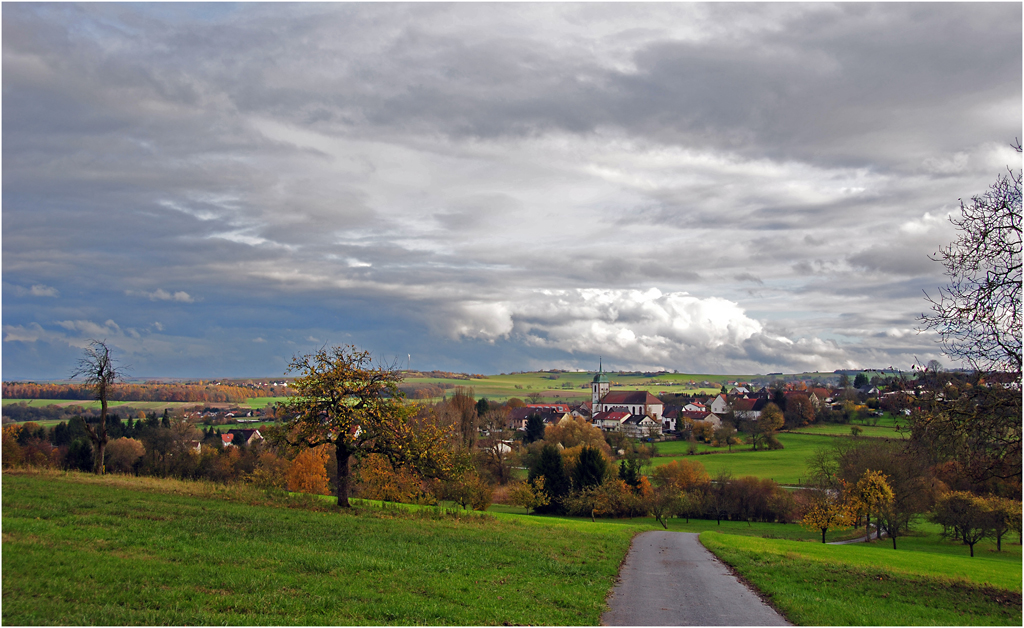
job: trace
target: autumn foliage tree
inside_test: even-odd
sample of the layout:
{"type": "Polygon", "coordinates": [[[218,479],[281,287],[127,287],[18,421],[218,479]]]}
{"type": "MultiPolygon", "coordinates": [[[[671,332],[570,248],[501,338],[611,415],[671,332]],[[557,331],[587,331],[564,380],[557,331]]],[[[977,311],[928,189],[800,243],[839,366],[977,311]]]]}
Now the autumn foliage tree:
{"type": "Polygon", "coordinates": [[[349,507],[351,476],[352,457],[373,453],[384,455],[394,468],[408,466],[426,477],[447,477],[456,471],[450,445],[452,434],[436,424],[425,423],[415,426],[412,420],[415,410],[404,403],[398,387],[402,374],[393,366],[375,364],[369,353],[350,346],[321,347],[316,353],[296,356],[288,369],[299,374],[291,386],[297,394],[285,404],[291,417],[283,428],[283,438],[291,444],[312,448],[327,444],[334,447],[337,464],[336,494],[338,507],[349,507]]]}
{"type": "Polygon", "coordinates": [[[533,480],[526,482],[516,482],[512,484],[507,497],[508,503],[512,505],[524,507],[529,515],[531,510],[535,510],[543,507],[549,504],[550,500],[544,486],[545,482],[544,476],[539,476],[533,480]]]}
{"type": "Polygon", "coordinates": [[[943,537],[959,539],[970,548],[970,556],[974,557],[974,546],[990,533],[990,508],[985,499],[965,491],[952,491],[942,496],[937,500],[932,517],[933,521],[943,526],[943,537]]]}
{"type": "Polygon", "coordinates": [[[109,443],[106,451],[108,464],[112,470],[124,473],[132,471],[135,465],[145,454],[146,450],[142,442],[134,438],[129,438],[123,437],[114,440],[109,443]]]}
{"type": "Polygon", "coordinates": [[[823,490],[813,491],[809,504],[801,521],[801,525],[807,529],[820,531],[822,536],[822,543],[826,543],[826,534],[828,530],[848,528],[855,524],[855,512],[848,501],[845,491],[845,484],[841,483],[840,490],[823,490]]]}
{"type": "Polygon", "coordinates": [[[302,450],[292,463],[287,473],[288,491],[321,495],[329,493],[329,483],[326,470],[327,455],[326,446],[321,446],[302,450]]]}
{"type": "Polygon", "coordinates": [[[776,433],[783,427],[785,418],[781,409],[774,403],[766,404],[758,418],[750,422],[749,427],[751,435],[751,441],[754,450],[763,449],[779,449],[784,448],[777,438],[776,433]]]}
{"type": "Polygon", "coordinates": [[[877,513],[893,500],[894,495],[885,475],[878,471],[867,470],[852,488],[850,492],[851,504],[855,510],[864,514],[866,523],[866,536],[870,542],[870,523],[872,513],[877,513]]]}

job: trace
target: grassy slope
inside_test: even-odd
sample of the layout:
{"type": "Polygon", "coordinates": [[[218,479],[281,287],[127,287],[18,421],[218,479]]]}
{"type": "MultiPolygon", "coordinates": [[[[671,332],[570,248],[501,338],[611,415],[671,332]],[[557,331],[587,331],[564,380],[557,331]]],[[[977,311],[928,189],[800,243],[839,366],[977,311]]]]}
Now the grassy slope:
{"type": "Polygon", "coordinates": [[[3,473],[3,624],[109,624],[113,625],[194,624],[436,624],[596,624],[636,526],[559,521],[521,522],[497,519],[435,520],[377,511],[356,515],[226,501],[215,486],[148,479],[3,473]]]}
{"type": "Polygon", "coordinates": [[[924,551],[886,551],[884,544],[835,546],[782,540],[767,540],[708,532],[701,535],[701,542],[767,595],[789,620],[800,625],[1021,625],[1021,575],[1020,548],[1001,556],[971,558],[924,551]]]}

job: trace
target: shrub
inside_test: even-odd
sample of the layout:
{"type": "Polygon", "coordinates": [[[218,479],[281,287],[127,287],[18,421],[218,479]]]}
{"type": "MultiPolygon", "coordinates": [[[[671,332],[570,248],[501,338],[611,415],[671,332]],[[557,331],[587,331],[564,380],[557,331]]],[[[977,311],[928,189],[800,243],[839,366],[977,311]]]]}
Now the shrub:
{"type": "Polygon", "coordinates": [[[306,449],[301,452],[292,463],[287,473],[288,491],[324,495],[330,494],[328,480],[325,465],[327,459],[326,446],[306,449]]]}

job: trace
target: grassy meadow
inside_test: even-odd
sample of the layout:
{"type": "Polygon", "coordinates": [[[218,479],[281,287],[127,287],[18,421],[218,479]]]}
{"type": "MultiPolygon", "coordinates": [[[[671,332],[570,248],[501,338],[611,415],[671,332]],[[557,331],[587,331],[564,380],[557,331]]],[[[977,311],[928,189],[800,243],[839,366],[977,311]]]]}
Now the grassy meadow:
{"type": "Polygon", "coordinates": [[[3,624],[8,625],[62,624],[67,625],[386,625],[596,624],[631,539],[640,526],[518,517],[455,517],[368,508],[353,513],[339,512],[317,500],[299,500],[289,506],[256,490],[146,478],[4,472],[3,477],[3,624]]]}
{"type": "MultiPolygon", "coordinates": [[[[518,507],[495,506],[486,514],[362,502],[351,512],[337,511],[328,498],[267,493],[251,487],[133,477],[52,472],[3,473],[3,624],[210,625],[492,625],[496,624],[597,625],[633,534],[662,527],[650,517],[600,521],[552,516],[524,516],[518,507]]],[[[888,544],[822,545],[817,534],[798,525],[671,519],[668,530],[701,533],[701,542],[762,591],[797,625],[1021,625],[1021,548],[1015,539],[1004,539],[1004,551],[996,554],[993,543],[980,543],[972,560],[963,546],[939,539],[934,525],[918,521],[914,535],[899,539],[899,551],[888,544]]],[[[829,539],[854,538],[860,530],[832,532],[829,539]]]]}
{"type": "Polygon", "coordinates": [[[816,449],[830,446],[836,441],[834,436],[779,432],[778,437],[784,449],[753,451],[749,445],[734,446],[731,454],[726,447],[714,448],[707,446],[697,449],[708,453],[691,456],[685,456],[687,443],[683,441],[674,441],[656,444],[660,455],[651,459],[652,467],[670,463],[674,460],[683,459],[701,463],[712,477],[722,471],[729,472],[735,477],[752,475],[761,478],[770,478],[780,484],[789,485],[799,484],[808,478],[807,460],[816,449]],[[678,450],[680,455],[673,455],[678,450]]]}
{"type": "MultiPolygon", "coordinates": [[[[887,542],[869,544],[827,545],[786,540],[773,540],[708,532],[700,534],[702,543],[759,589],[796,625],[1021,625],[1021,552],[1018,544],[999,555],[992,553],[972,559],[964,554],[958,556],[918,548],[919,551],[892,550],[887,542]]],[[[935,545],[934,535],[922,545],[935,545]]]]}

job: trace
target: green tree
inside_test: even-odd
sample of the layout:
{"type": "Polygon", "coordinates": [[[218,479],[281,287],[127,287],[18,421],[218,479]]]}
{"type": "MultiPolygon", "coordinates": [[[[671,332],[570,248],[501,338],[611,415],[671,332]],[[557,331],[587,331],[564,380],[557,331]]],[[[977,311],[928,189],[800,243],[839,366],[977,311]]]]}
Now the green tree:
{"type": "Polygon", "coordinates": [[[572,472],[572,483],[574,488],[578,490],[584,490],[588,488],[598,486],[603,482],[607,472],[607,463],[601,451],[595,447],[584,446],[581,451],[577,462],[572,472]]]}
{"type": "Polygon", "coordinates": [[[78,438],[71,443],[65,458],[64,465],[66,469],[86,471],[94,470],[95,466],[93,451],[92,447],[87,439],[78,438]]]}
{"type": "Polygon", "coordinates": [[[508,500],[511,505],[520,506],[526,508],[528,515],[531,511],[548,505],[550,500],[544,488],[545,480],[544,476],[540,476],[529,482],[517,482],[512,485],[509,491],[508,500]]]}
{"type": "Polygon", "coordinates": [[[970,547],[970,556],[974,557],[974,546],[981,540],[991,534],[990,521],[991,516],[988,503],[984,499],[964,491],[953,491],[942,496],[937,500],[931,520],[943,526],[943,536],[950,538],[957,538],[970,547]]]}
{"type": "Polygon", "coordinates": [[[1019,528],[1022,514],[1022,505],[1020,501],[994,496],[986,499],[989,518],[989,527],[991,536],[995,538],[997,543],[997,551],[1001,552],[1001,541],[1004,535],[1011,530],[1019,528]]]}
{"type": "Polygon", "coordinates": [[[638,488],[642,477],[641,470],[643,463],[639,456],[635,455],[627,455],[627,457],[620,461],[618,473],[618,477],[634,490],[638,488]]]}
{"type": "Polygon", "coordinates": [[[545,427],[543,420],[539,414],[535,413],[528,416],[525,431],[525,443],[531,443],[543,439],[545,427]]]}
{"type": "Polygon", "coordinates": [[[413,410],[404,404],[398,386],[402,376],[395,366],[374,364],[369,352],[357,350],[354,346],[336,346],[330,348],[324,347],[315,353],[297,356],[291,362],[289,371],[299,374],[290,387],[296,394],[285,403],[291,417],[277,433],[291,445],[313,448],[323,445],[333,445],[337,463],[336,490],[338,507],[349,507],[352,457],[375,452],[386,456],[393,467],[410,466],[426,477],[448,477],[461,471],[458,460],[451,451],[452,431],[429,423],[413,424],[413,410]]]}
{"type": "Polygon", "coordinates": [[[569,492],[570,486],[570,480],[565,470],[563,460],[558,448],[550,444],[545,444],[542,449],[536,465],[528,471],[528,480],[532,482],[540,477],[544,477],[544,490],[549,499],[549,504],[536,509],[540,511],[543,507],[549,510],[559,510],[561,498],[569,492]]]}

